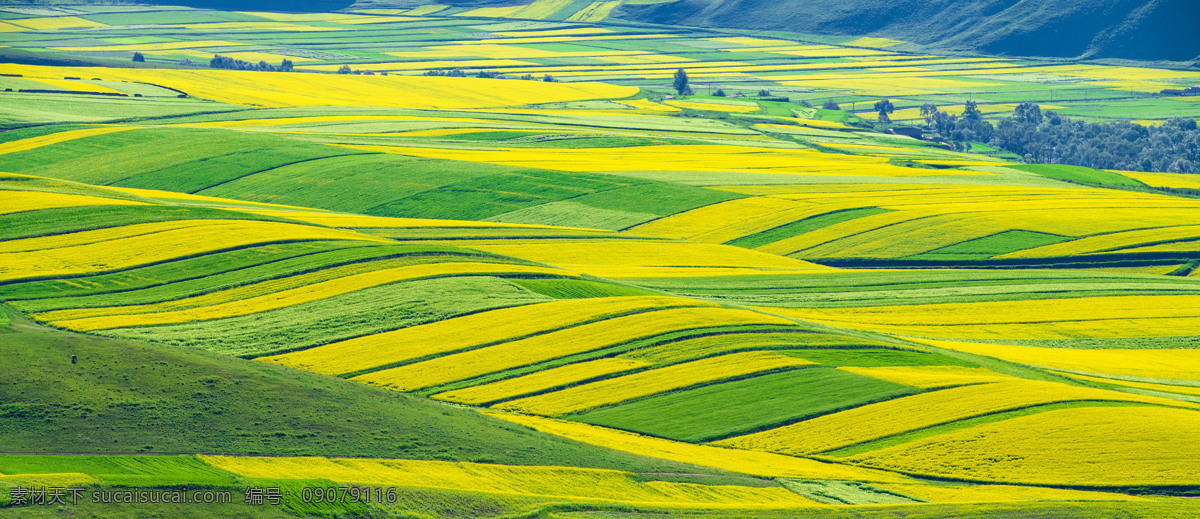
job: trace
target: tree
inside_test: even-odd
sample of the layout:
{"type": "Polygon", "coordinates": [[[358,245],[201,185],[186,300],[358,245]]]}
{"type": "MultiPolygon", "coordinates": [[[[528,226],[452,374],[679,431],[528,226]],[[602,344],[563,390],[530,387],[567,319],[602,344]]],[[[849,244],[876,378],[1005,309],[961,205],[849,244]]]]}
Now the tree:
{"type": "Polygon", "coordinates": [[[760,89],[759,93],[757,94],[761,97],[767,97],[771,96],[771,95],[770,91],[764,88],[765,89],[760,89]]]}
{"type": "Polygon", "coordinates": [[[963,117],[965,119],[975,121],[982,119],[982,112],[979,110],[976,102],[969,100],[965,103],[963,117]]]}
{"type": "Polygon", "coordinates": [[[132,57],[132,61],[135,62],[145,62],[145,59],[141,52],[134,52],[132,57]]]}
{"type": "Polygon", "coordinates": [[[1034,125],[1042,124],[1043,119],[1043,115],[1040,109],[1040,106],[1034,103],[1025,102],[1018,105],[1013,112],[1013,117],[1019,121],[1034,125]]]}
{"type": "Polygon", "coordinates": [[[283,59],[279,68],[279,71],[290,72],[294,70],[294,66],[292,61],[288,59],[283,59]]]}
{"type": "Polygon", "coordinates": [[[829,99],[822,105],[822,109],[829,110],[840,110],[840,106],[836,102],[831,99],[829,99]]]}
{"type": "Polygon", "coordinates": [[[726,97],[726,94],[723,89],[718,89],[715,93],[714,95],[720,97],[726,97]]]}
{"type": "Polygon", "coordinates": [[[550,74],[545,74],[543,77],[542,81],[545,82],[556,82],[556,79],[550,74]]]}
{"type": "Polygon", "coordinates": [[[882,99],[874,104],[874,109],[879,113],[879,121],[885,124],[890,124],[891,122],[889,115],[894,112],[894,105],[889,99],[882,99]]]}
{"type": "Polygon", "coordinates": [[[930,103],[924,103],[920,108],[920,115],[926,120],[927,124],[932,124],[934,114],[938,112],[938,108],[934,104],[930,103]]]}
{"type": "Polygon", "coordinates": [[[801,100],[800,103],[803,106],[807,108],[813,108],[813,105],[807,100],[801,100]]]}
{"type": "Polygon", "coordinates": [[[337,70],[337,74],[350,74],[351,72],[351,68],[347,65],[343,65],[337,70]]]}
{"type": "Polygon", "coordinates": [[[193,66],[194,64],[189,58],[185,57],[180,59],[179,64],[181,66],[193,66]]]}
{"type": "Polygon", "coordinates": [[[682,96],[691,92],[691,89],[689,85],[689,78],[686,72],[683,68],[679,68],[674,75],[673,85],[678,95],[682,96]]]}

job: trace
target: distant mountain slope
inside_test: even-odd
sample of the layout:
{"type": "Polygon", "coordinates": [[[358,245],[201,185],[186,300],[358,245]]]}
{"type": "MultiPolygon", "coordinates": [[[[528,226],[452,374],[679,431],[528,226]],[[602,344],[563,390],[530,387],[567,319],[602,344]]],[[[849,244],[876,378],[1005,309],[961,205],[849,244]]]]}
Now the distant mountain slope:
{"type": "Polygon", "coordinates": [[[612,17],[645,22],[731,28],[774,29],[801,32],[885,36],[919,43],[982,51],[990,53],[1031,56],[1190,60],[1200,55],[1200,32],[1195,31],[1195,22],[1200,19],[1200,3],[1193,0],[985,0],[966,2],[952,0],[679,0],[672,2],[643,5],[623,4],[612,17]]]}

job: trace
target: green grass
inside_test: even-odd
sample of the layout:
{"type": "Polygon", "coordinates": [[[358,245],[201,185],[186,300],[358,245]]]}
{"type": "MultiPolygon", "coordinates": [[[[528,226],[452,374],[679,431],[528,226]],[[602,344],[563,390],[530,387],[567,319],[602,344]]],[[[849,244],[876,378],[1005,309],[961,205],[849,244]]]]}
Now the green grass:
{"type": "MultiPolygon", "coordinates": [[[[197,505],[185,504],[142,503],[141,504],[104,502],[98,497],[98,502],[92,502],[93,492],[99,492],[98,496],[111,495],[102,493],[131,491],[128,487],[102,485],[81,488],[85,491],[79,497],[77,504],[71,504],[71,493],[66,494],[66,506],[24,506],[17,508],[6,508],[9,497],[5,491],[0,499],[0,517],[14,517],[22,519],[55,519],[65,517],[169,517],[175,519],[294,519],[298,516],[294,511],[271,505],[256,505],[246,504],[245,487],[222,487],[220,491],[230,491],[230,503],[197,505]]],[[[325,510],[324,517],[334,517],[325,510]]]]}
{"type": "MultiPolygon", "coordinates": [[[[85,296],[16,301],[9,303],[22,312],[39,312],[69,308],[89,308],[146,304],[178,300],[258,282],[317,272],[341,265],[358,264],[368,271],[371,263],[388,260],[386,268],[408,265],[462,261],[483,262],[497,262],[497,257],[484,254],[471,254],[467,251],[437,246],[407,245],[383,245],[367,247],[357,247],[313,254],[268,263],[226,273],[141,289],[85,296]]],[[[323,277],[312,282],[330,279],[323,277]]]]}
{"type": "MultiPolygon", "coordinates": [[[[47,135],[67,131],[88,128],[91,127],[86,125],[66,124],[57,124],[53,125],[43,125],[14,129],[0,132],[0,142],[8,142],[47,135]]],[[[5,80],[18,79],[16,78],[0,78],[5,80]]]]}
{"type": "Polygon", "coordinates": [[[654,396],[628,403],[568,416],[572,420],[685,441],[709,441],[767,429],[834,411],[918,392],[914,388],[828,368],[806,368],[765,375],[654,396]]]}
{"type": "Polygon", "coordinates": [[[638,213],[646,213],[658,216],[667,216],[704,206],[745,197],[737,193],[687,186],[663,183],[646,183],[599,192],[571,199],[575,202],[597,208],[638,213]]]}
{"type": "Polygon", "coordinates": [[[340,340],[426,323],[476,311],[551,300],[495,277],[464,276],[395,283],[367,289],[289,307],[243,316],[179,324],[115,329],[98,332],[105,335],[138,339],[241,356],[257,356],[310,347],[340,340]]]}
{"type": "Polygon", "coordinates": [[[601,191],[643,183],[641,181],[619,177],[535,170],[520,170],[511,172],[480,177],[420,193],[371,208],[364,212],[371,215],[474,220],[494,216],[514,210],[601,191]]]}
{"type": "MultiPolygon", "coordinates": [[[[295,242],[256,246],[209,254],[115,272],[75,277],[68,279],[33,281],[0,285],[0,300],[33,299],[64,297],[74,297],[148,288],[179,281],[196,280],[202,287],[210,277],[277,261],[329,251],[377,246],[373,243],[331,240],[295,242]]],[[[241,272],[229,275],[242,276],[241,272]]]]}
{"type": "Polygon", "coordinates": [[[766,349],[779,350],[788,350],[796,348],[852,347],[889,346],[885,343],[835,334],[804,331],[798,331],[790,333],[739,333],[698,338],[663,344],[636,350],[626,353],[621,357],[648,361],[657,364],[667,364],[737,352],[766,349]]]}
{"type": "Polygon", "coordinates": [[[1011,230],[931,250],[909,258],[915,259],[974,260],[983,260],[995,256],[1075,239],[1071,237],[1031,231],[1011,230]]]}
{"type": "Polygon", "coordinates": [[[614,506],[608,507],[597,506],[588,511],[578,511],[579,507],[564,505],[556,515],[573,519],[705,519],[717,518],[762,519],[960,519],[966,517],[973,519],[1157,519],[1168,517],[1188,517],[1194,515],[1194,500],[1178,500],[1166,502],[1081,501],[1000,503],[884,505],[880,506],[858,506],[851,508],[816,507],[809,509],[794,509],[783,511],[743,510],[723,510],[719,512],[674,509],[656,510],[614,506]]]}
{"type": "Polygon", "coordinates": [[[511,279],[510,282],[533,292],[557,299],[575,299],[626,296],[652,296],[660,294],[639,288],[603,282],[564,278],[557,279],[511,279]]]}
{"type": "Polygon", "coordinates": [[[534,224],[609,230],[620,230],[657,218],[655,214],[604,209],[582,204],[574,199],[551,202],[524,208],[483,219],[489,221],[509,223],[534,224]]]}
{"type": "Polygon", "coordinates": [[[858,218],[889,212],[890,210],[871,207],[838,211],[810,217],[754,234],[735,239],[725,243],[730,245],[748,248],[754,248],[826,227],[832,225],[858,218]]]}
{"type": "Polygon", "coordinates": [[[780,478],[779,482],[786,488],[794,492],[822,503],[834,505],[843,505],[847,504],[858,505],[912,503],[919,501],[860,482],[817,480],[800,480],[780,478]]]}
{"type": "Polygon", "coordinates": [[[132,486],[164,486],[191,485],[226,486],[236,483],[234,475],[203,462],[194,456],[183,455],[169,456],[116,456],[94,455],[22,455],[0,454],[0,473],[15,474],[84,473],[111,485],[132,486]]]}
{"type": "Polygon", "coordinates": [[[280,219],[243,212],[200,207],[170,206],[132,206],[88,206],[38,210],[0,215],[0,240],[6,240],[147,223],[199,219],[260,220],[284,221],[280,219]]]}
{"type": "Polygon", "coordinates": [[[1147,187],[1140,182],[1116,173],[1079,166],[1052,164],[1029,164],[1023,165],[1008,166],[1011,168],[1052,178],[1083,184],[1107,187],[1147,187]]]}
{"type": "Polygon", "coordinates": [[[843,271],[829,274],[734,276],[707,278],[663,278],[626,280],[640,286],[713,301],[747,305],[823,308],[866,306],[879,306],[882,300],[893,305],[1014,300],[1122,295],[1194,294],[1200,287],[1200,279],[1169,276],[1153,276],[1064,269],[1053,270],[1014,269],[998,270],[908,269],[885,271],[871,270],[843,271]]]}
{"type": "Polygon", "coordinates": [[[954,358],[932,353],[886,349],[808,349],[788,351],[787,354],[824,365],[835,367],[849,366],[860,367],[895,366],[975,366],[975,364],[954,358]]]}
{"type": "Polygon", "coordinates": [[[392,201],[478,177],[520,171],[512,167],[459,161],[417,158],[391,154],[365,154],[324,158],[287,165],[234,180],[224,184],[203,190],[199,194],[253,201],[285,204],[352,212],[364,212],[392,201]]]}
{"type": "Polygon", "coordinates": [[[364,153],[326,145],[308,143],[270,134],[188,128],[146,128],[81,138],[25,151],[0,156],[0,170],[103,185],[156,189],[191,193],[253,173],[289,164],[331,156],[364,153]],[[188,146],[178,146],[178,142],[187,142],[188,146]]]}
{"type": "MultiPolygon", "coordinates": [[[[520,464],[603,467],[638,472],[695,472],[697,468],[610,451],[543,434],[464,409],[332,377],[200,351],[121,339],[102,338],[34,327],[23,322],[0,334],[0,356],[22,368],[8,373],[0,389],[5,416],[0,422],[0,444],[8,452],[77,453],[192,453],[267,454],[452,460],[520,464]],[[70,364],[70,355],[77,355],[78,364],[70,364]]],[[[2,473],[13,473],[13,457],[1,456],[2,473]]],[[[73,463],[73,457],[51,457],[59,463],[73,463]]],[[[145,479],[137,484],[163,482],[145,479]]]]}
{"type": "Polygon", "coordinates": [[[59,123],[88,123],[121,120],[139,120],[216,111],[229,111],[244,110],[239,106],[199,99],[111,97],[32,93],[0,92],[5,102],[0,105],[0,125],[13,125],[59,123]]]}

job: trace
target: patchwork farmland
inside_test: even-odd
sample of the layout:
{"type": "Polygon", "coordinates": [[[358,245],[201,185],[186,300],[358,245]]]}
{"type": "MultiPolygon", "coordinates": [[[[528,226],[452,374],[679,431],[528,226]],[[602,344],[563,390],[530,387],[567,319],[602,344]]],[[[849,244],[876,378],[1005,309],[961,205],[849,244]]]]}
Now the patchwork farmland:
{"type": "Polygon", "coordinates": [[[974,106],[983,120],[1002,121],[1027,102],[1089,124],[1134,120],[1167,128],[1200,113],[1195,98],[1154,94],[1200,82],[1198,72],[1120,64],[932,54],[914,44],[895,40],[628,24],[608,18],[621,3],[539,0],[525,6],[374,8],[308,14],[122,6],[0,7],[0,80],[0,388],[0,516],[349,517],[1191,517],[1200,488],[1200,223],[1199,176],[1036,163],[978,141],[957,147],[886,130],[922,124],[926,103],[957,116],[974,106]],[[92,502],[90,495],[136,490],[226,492],[230,501],[189,507],[168,503],[92,502]],[[58,509],[29,501],[25,489],[82,488],[88,498],[58,509]],[[259,70],[216,70],[207,64],[217,54],[258,66],[259,70]],[[670,88],[679,68],[693,81],[691,96],[670,88]],[[895,104],[888,126],[872,106],[884,96],[895,104]],[[266,487],[289,497],[256,505],[253,493],[266,487]]]}

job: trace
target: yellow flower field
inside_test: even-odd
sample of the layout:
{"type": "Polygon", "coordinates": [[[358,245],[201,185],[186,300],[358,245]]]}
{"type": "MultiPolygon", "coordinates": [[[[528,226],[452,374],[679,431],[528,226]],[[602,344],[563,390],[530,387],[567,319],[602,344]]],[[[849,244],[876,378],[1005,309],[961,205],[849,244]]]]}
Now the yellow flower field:
{"type": "Polygon", "coordinates": [[[935,389],[956,386],[1013,380],[1013,377],[1006,376],[984,368],[975,368],[956,366],[883,366],[879,367],[839,367],[840,370],[923,389],[935,389]]]}
{"type": "Polygon", "coordinates": [[[624,371],[649,366],[650,362],[617,358],[603,358],[597,360],[571,364],[540,371],[527,375],[483,385],[450,391],[433,395],[434,398],[468,404],[477,405],[490,401],[508,398],[624,371]]]}
{"type": "Polygon", "coordinates": [[[829,268],[803,261],[771,255],[730,246],[681,242],[597,239],[593,240],[551,240],[516,243],[510,241],[480,241],[471,243],[471,247],[557,266],[604,277],[601,272],[611,275],[613,270],[628,269],[634,270],[638,267],[671,267],[700,272],[702,267],[721,267],[742,269],[746,274],[761,271],[800,271],[829,270],[829,268]]]}
{"type": "Polygon", "coordinates": [[[550,416],[565,414],[712,381],[738,376],[796,366],[813,365],[810,361],[770,351],[754,351],[726,355],[688,362],[575,386],[562,390],[499,404],[497,408],[550,416]]]}
{"type": "Polygon", "coordinates": [[[961,303],[949,303],[828,309],[771,308],[774,313],[840,326],[924,337],[994,340],[1013,339],[1044,339],[1094,337],[1155,337],[1192,335],[1196,329],[1196,320],[1200,315],[1200,295],[1156,295],[1152,296],[1116,296],[961,303]]]}
{"type": "Polygon", "coordinates": [[[37,313],[32,315],[42,321],[66,321],[93,317],[129,315],[168,311],[216,305],[249,299],[267,294],[282,292],[291,289],[338,278],[407,265],[411,261],[402,258],[360,262],[327,268],[316,271],[249,284],[196,296],[148,304],[68,309],[37,313]]]}
{"type": "Polygon", "coordinates": [[[22,191],[0,190],[0,214],[4,214],[36,210],[95,205],[147,205],[140,202],[83,195],[28,191],[22,191]]]}
{"type": "Polygon", "coordinates": [[[910,484],[903,483],[880,485],[884,488],[915,498],[930,502],[943,503],[994,503],[1040,501],[1146,501],[1150,499],[1121,493],[1025,486],[1003,485],[945,484],[910,484]]]}
{"type": "Polygon", "coordinates": [[[856,462],[876,467],[971,480],[1050,485],[1195,485],[1200,483],[1200,411],[1147,407],[1061,409],[956,431],[853,457],[856,462]]]}
{"type": "Polygon", "coordinates": [[[484,414],[534,428],[540,431],[586,443],[633,454],[722,469],[734,472],[766,477],[782,477],[876,482],[905,482],[907,478],[892,473],[777,454],[693,444],[641,435],[629,432],[581,423],[494,410],[481,410],[484,414]]]}
{"type": "MultiPolygon", "coordinates": [[[[100,76],[105,80],[127,80],[148,82],[178,89],[196,97],[253,107],[324,106],[364,106],[455,109],[512,106],[540,103],[628,97],[636,93],[637,88],[595,83],[574,83],[516,82],[491,79],[413,76],[390,76],[281,74],[268,72],[217,70],[127,69],[105,68],[100,76]],[[322,87],[318,90],[313,89],[314,81],[322,87]]],[[[0,67],[6,73],[17,73],[30,78],[76,76],[95,77],[99,71],[92,69],[7,64],[0,67]]]]}
{"type": "MultiPolygon", "coordinates": [[[[220,47],[233,47],[244,46],[246,44],[221,40],[195,40],[191,41],[185,41],[149,43],[118,44],[103,46],[65,47],[56,47],[57,50],[90,52],[95,51],[109,52],[116,51],[154,51],[220,47]]],[[[39,72],[46,74],[46,70],[55,67],[38,67],[33,69],[34,73],[39,72]]],[[[105,68],[104,72],[108,73],[112,71],[105,68]]]]}
{"type": "Polygon", "coordinates": [[[1144,389],[1153,391],[1187,395],[1191,395],[1200,396],[1200,384],[1194,381],[1179,381],[1197,385],[1174,385],[1155,383],[1138,382],[1125,380],[1083,375],[1067,372],[1056,371],[1055,373],[1060,375],[1079,380],[1119,386],[1125,388],[1144,389]]]}
{"type": "Polygon", "coordinates": [[[715,306],[708,303],[676,297],[610,297],[589,299],[557,301],[489,311],[330,344],[315,348],[258,359],[316,372],[340,375],[406,360],[502,341],[540,334],[594,320],[664,308],[694,306],[715,306]]]}
{"type": "Polygon", "coordinates": [[[1200,350],[1192,349],[1070,349],[917,339],[917,341],[939,347],[993,357],[1016,363],[1081,373],[1161,379],[1200,381],[1200,350]]]}
{"type": "Polygon", "coordinates": [[[11,20],[7,20],[8,23],[35,30],[48,31],[62,29],[96,27],[105,27],[108,25],[101,23],[92,21],[76,16],[55,16],[51,17],[26,18],[11,20]]]}
{"type": "Polygon", "coordinates": [[[794,325],[790,321],[745,310],[704,307],[671,309],[649,312],[614,318],[479,349],[448,355],[417,363],[354,377],[355,380],[401,391],[415,390],[536,363],[573,354],[591,351],[669,332],[709,327],[739,325],[764,325],[787,326],[794,325]]]}
{"type": "Polygon", "coordinates": [[[666,100],[665,104],[682,108],[687,108],[697,110],[704,110],[742,113],[759,111],[759,105],[752,103],[733,103],[689,101],[683,100],[666,100]]]}
{"type": "MultiPolygon", "coordinates": [[[[292,306],[391,283],[444,276],[462,275],[561,274],[559,270],[541,267],[507,264],[463,262],[414,265],[352,275],[281,291],[238,300],[179,310],[160,310],[160,308],[171,308],[172,304],[162,304],[117,308],[118,313],[142,309],[144,313],[125,314],[52,321],[54,326],[80,331],[90,331],[106,329],[191,322],[245,315],[292,306]]],[[[219,300],[232,296],[228,294],[213,294],[212,299],[219,300]]],[[[246,292],[234,288],[238,296],[246,292]]]]}
{"type": "MultiPolygon", "coordinates": [[[[202,225],[102,241],[90,241],[101,233],[112,233],[112,230],[84,231],[98,234],[88,238],[86,244],[21,252],[0,253],[0,280],[12,280],[31,277],[58,276],[98,272],[147,264],[200,253],[264,243],[309,240],[356,240],[380,242],[384,240],[348,231],[294,224],[252,221],[240,221],[226,222],[209,220],[202,225]]],[[[7,241],[8,249],[22,248],[26,240],[7,241]]],[[[76,236],[70,241],[81,241],[76,236]]]]}
{"type": "Polygon", "coordinates": [[[1060,402],[1083,401],[1118,401],[1193,407],[1200,410],[1200,405],[1183,403],[1167,399],[1056,383],[1024,380],[1014,380],[951,388],[903,397],[822,416],[783,427],[718,441],[716,445],[792,455],[813,454],[933,426],[998,412],[1060,402]]]}
{"type": "Polygon", "coordinates": [[[832,176],[920,177],[963,173],[904,168],[887,164],[887,158],[877,157],[827,154],[808,149],[768,148],[747,146],[693,145],[655,145],[624,148],[576,149],[562,148],[535,148],[454,149],[367,145],[346,145],[353,149],[424,157],[581,172],[672,171],[705,172],[733,172],[832,176]]]}
{"type": "Polygon", "coordinates": [[[737,238],[763,231],[826,211],[812,203],[768,197],[749,197],[736,199],[706,206],[658,219],[634,227],[625,232],[633,234],[690,240],[706,243],[724,243],[737,238]]]}
{"type": "Polygon", "coordinates": [[[1178,188],[1193,189],[1200,189],[1200,179],[1195,178],[1196,175],[1172,173],[1155,173],[1124,171],[1115,171],[1118,173],[1154,187],[1178,188]]]}
{"type": "Polygon", "coordinates": [[[683,483],[655,482],[638,483],[631,473],[612,470],[545,466],[523,466],[440,461],[367,459],[201,456],[202,460],[216,467],[245,477],[279,479],[323,479],[343,483],[460,490],[474,492],[581,499],[596,502],[615,502],[721,508],[779,508],[817,506],[818,504],[780,487],[760,488],[737,486],[714,486],[683,483]]]}

